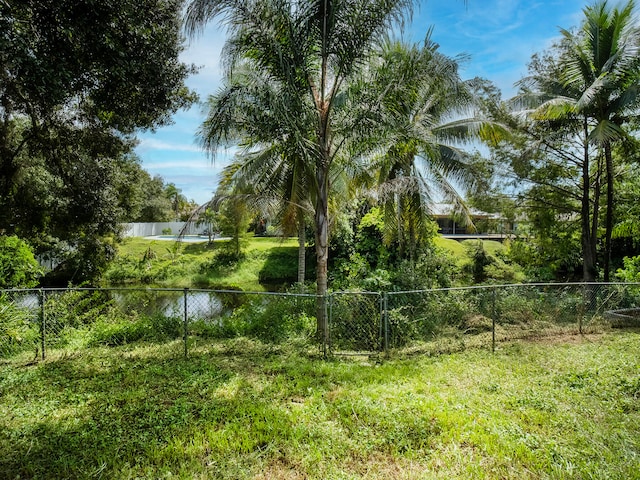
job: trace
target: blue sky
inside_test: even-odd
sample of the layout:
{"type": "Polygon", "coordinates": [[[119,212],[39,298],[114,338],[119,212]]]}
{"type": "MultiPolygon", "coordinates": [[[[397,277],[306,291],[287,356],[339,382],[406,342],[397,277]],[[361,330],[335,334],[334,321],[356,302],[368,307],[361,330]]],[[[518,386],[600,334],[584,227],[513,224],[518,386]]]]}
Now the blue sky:
{"type": "MultiPolygon", "coordinates": [[[[424,0],[416,11],[405,36],[418,41],[422,41],[429,27],[433,27],[432,40],[438,43],[442,52],[448,55],[468,54],[472,58],[463,65],[462,74],[464,78],[481,76],[494,82],[508,99],[515,91],[512,85],[526,73],[526,66],[532,54],[545,50],[559,35],[559,29],[578,26],[582,17],[582,8],[591,3],[582,0],[469,0],[465,3],[461,0],[424,0]]],[[[218,175],[232,152],[221,151],[214,162],[197,146],[196,133],[205,116],[204,105],[197,105],[186,111],[182,111],[175,115],[173,124],[159,129],[155,133],[145,132],[138,135],[140,142],[136,150],[142,161],[142,165],[151,175],[161,175],[166,183],[173,182],[188,199],[192,199],[201,204],[210,199],[216,187],[218,175]]],[[[188,80],[188,86],[196,91],[204,102],[208,96],[215,93],[220,85],[221,73],[219,54],[225,39],[224,30],[212,23],[199,38],[192,39],[183,55],[183,60],[201,67],[199,72],[188,80]]]]}

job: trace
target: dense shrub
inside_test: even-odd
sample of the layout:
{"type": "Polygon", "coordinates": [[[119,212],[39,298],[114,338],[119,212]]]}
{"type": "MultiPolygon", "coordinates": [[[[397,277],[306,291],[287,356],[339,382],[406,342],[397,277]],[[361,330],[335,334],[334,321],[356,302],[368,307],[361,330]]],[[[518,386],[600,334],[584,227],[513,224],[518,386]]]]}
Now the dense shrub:
{"type": "Polygon", "coordinates": [[[264,265],[258,274],[258,278],[261,283],[266,283],[287,282],[292,283],[297,280],[298,262],[298,253],[296,248],[285,247],[273,248],[268,254],[264,265]]]}
{"type": "Polygon", "coordinates": [[[177,317],[168,317],[160,314],[149,316],[139,315],[134,318],[121,318],[116,321],[114,319],[102,318],[92,327],[91,334],[90,345],[99,345],[114,346],[139,341],[164,341],[181,337],[184,333],[182,320],[177,317]]]}
{"type": "Polygon", "coordinates": [[[634,257],[624,257],[623,262],[623,268],[618,269],[616,273],[616,277],[620,280],[624,282],[640,282],[640,256],[636,256],[634,257]]]}
{"type": "Polygon", "coordinates": [[[302,336],[310,336],[315,332],[316,319],[307,313],[313,308],[313,299],[311,303],[307,297],[264,297],[260,296],[253,299],[234,310],[230,317],[224,319],[221,330],[228,335],[232,333],[236,336],[248,336],[271,342],[277,342],[289,337],[302,336]]]}
{"type": "Polygon", "coordinates": [[[40,277],[43,272],[35,258],[33,252],[27,243],[15,236],[0,236],[0,288],[30,288],[36,286],[40,277]]]}

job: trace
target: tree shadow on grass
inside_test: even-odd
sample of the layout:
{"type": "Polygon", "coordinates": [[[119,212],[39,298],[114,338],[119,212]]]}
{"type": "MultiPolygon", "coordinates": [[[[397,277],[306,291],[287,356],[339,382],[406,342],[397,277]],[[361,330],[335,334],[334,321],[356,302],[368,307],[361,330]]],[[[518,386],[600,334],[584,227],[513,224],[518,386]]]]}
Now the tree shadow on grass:
{"type": "Polygon", "coordinates": [[[241,352],[196,353],[187,358],[166,357],[164,353],[141,356],[134,350],[114,349],[70,356],[11,373],[14,378],[25,376],[15,381],[11,393],[0,380],[0,412],[13,404],[10,415],[0,421],[0,478],[103,478],[160,477],[171,472],[202,472],[213,478],[228,478],[231,466],[253,458],[258,469],[259,457],[251,455],[273,445],[277,451],[297,429],[280,406],[279,395],[303,396],[331,389],[331,375],[312,359],[274,358],[265,351],[245,349],[241,352]],[[270,381],[281,375],[290,375],[294,370],[294,388],[284,394],[277,382],[272,387],[270,381]]]}
{"type": "Polygon", "coordinates": [[[103,360],[81,356],[41,364],[29,383],[23,383],[18,392],[14,392],[16,406],[9,418],[4,418],[0,442],[4,454],[0,456],[0,478],[83,478],[101,474],[107,479],[126,463],[133,465],[163,449],[174,435],[178,435],[192,423],[203,417],[202,408],[207,404],[207,421],[222,421],[222,414],[228,410],[234,399],[219,399],[214,392],[234,374],[195,358],[186,359],[130,358],[115,355],[103,360]]]}

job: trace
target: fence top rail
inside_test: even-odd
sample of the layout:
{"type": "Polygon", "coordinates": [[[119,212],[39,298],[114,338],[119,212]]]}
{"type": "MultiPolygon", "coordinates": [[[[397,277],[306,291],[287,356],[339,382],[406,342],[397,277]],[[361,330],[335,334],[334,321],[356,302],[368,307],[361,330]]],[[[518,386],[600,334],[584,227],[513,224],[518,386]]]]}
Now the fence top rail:
{"type": "Polygon", "coordinates": [[[514,288],[537,287],[554,287],[558,288],[565,287],[605,286],[640,286],[640,282],[569,282],[563,283],[543,282],[537,283],[504,284],[486,285],[481,285],[458,287],[439,288],[415,290],[399,291],[386,292],[388,296],[396,295],[422,293],[428,293],[450,291],[488,290],[502,288],[514,288]]]}

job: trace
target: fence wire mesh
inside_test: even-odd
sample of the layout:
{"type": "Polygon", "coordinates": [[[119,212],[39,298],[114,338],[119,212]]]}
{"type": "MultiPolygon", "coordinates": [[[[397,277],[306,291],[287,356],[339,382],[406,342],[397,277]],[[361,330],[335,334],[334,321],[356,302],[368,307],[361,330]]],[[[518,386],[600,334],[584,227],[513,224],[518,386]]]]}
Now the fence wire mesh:
{"type": "Polygon", "coordinates": [[[436,351],[468,348],[474,346],[490,346],[495,349],[496,343],[520,339],[598,332],[610,327],[639,326],[640,288],[639,284],[520,284],[388,293],[385,311],[389,334],[388,347],[394,349],[421,347],[436,351]]]}
{"type": "Polygon", "coordinates": [[[381,293],[361,292],[335,292],[329,298],[329,333],[330,351],[337,353],[363,353],[380,351],[383,347],[384,331],[384,324],[382,304],[382,297],[381,293]]]}
{"type": "Polygon", "coordinates": [[[197,290],[187,289],[49,289],[0,291],[0,359],[38,360],[86,348],[106,348],[143,341],[148,348],[174,349],[177,354],[185,354],[213,339],[247,336],[271,343],[294,339],[312,343],[327,338],[328,345],[320,343],[319,349],[337,354],[369,353],[383,351],[421,350],[435,353],[475,347],[495,348],[496,344],[510,340],[591,333],[614,327],[640,326],[640,284],[529,284],[490,286],[387,293],[355,292],[335,292],[327,298],[329,335],[318,335],[316,316],[318,296],[305,294],[197,290]]]}

